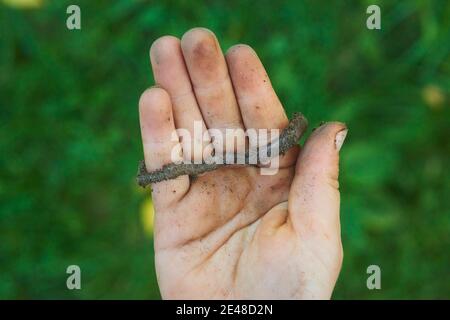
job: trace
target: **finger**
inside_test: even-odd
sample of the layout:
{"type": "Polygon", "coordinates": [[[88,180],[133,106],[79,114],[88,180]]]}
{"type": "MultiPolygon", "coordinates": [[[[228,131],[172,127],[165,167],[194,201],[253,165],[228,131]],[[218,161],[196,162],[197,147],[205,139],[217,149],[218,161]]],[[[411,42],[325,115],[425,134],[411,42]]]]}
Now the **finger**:
{"type": "Polygon", "coordinates": [[[246,128],[282,128],[287,125],[288,119],[280,102],[273,89],[266,71],[257,55],[253,49],[246,45],[237,45],[232,47],[227,51],[226,58],[231,78],[233,82],[235,92],[239,105],[244,123],[246,128]]]}
{"type": "MultiPolygon", "coordinates": [[[[265,129],[282,129],[286,127],[289,122],[283,107],[274,90],[265,69],[257,55],[253,49],[246,45],[237,45],[230,48],[226,55],[226,59],[231,77],[243,120],[246,128],[265,129]]],[[[287,166],[295,163],[298,153],[298,148],[293,148],[280,161],[280,166],[287,166]]]]}
{"type": "MultiPolygon", "coordinates": [[[[174,139],[176,135],[171,106],[170,98],[167,92],[160,88],[154,87],[145,91],[141,96],[139,104],[141,132],[143,144],[145,163],[148,172],[163,168],[163,165],[175,162],[174,155],[180,151],[179,142],[174,139]]],[[[188,176],[181,176],[175,179],[152,184],[152,194],[154,203],[156,209],[164,207],[180,199],[187,191],[189,187],[189,180],[188,176]]]]}
{"type": "Polygon", "coordinates": [[[301,152],[297,161],[296,172],[291,188],[289,196],[289,213],[295,230],[302,234],[308,233],[336,239],[340,238],[339,210],[340,202],[338,177],[339,169],[339,150],[344,140],[347,133],[347,129],[345,125],[341,123],[334,122],[322,126],[315,130],[306,143],[301,152]]]}
{"type": "Polygon", "coordinates": [[[214,34],[209,30],[202,28],[194,28],[183,35],[181,42],[181,46],[183,54],[195,93],[198,102],[204,119],[209,128],[222,129],[233,129],[238,128],[243,129],[243,126],[240,113],[234,93],[224,57],[219,44],[214,34]]]}
{"type": "Polygon", "coordinates": [[[153,73],[156,83],[167,91],[171,98],[174,117],[176,127],[180,129],[186,129],[189,134],[181,139],[185,160],[201,161],[209,144],[210,138],[197,103],[181,51],[180,40],[175,37],[169,36],[165,36],[156,40],[152,45],[150,51],[150,55],[153,73]]]}

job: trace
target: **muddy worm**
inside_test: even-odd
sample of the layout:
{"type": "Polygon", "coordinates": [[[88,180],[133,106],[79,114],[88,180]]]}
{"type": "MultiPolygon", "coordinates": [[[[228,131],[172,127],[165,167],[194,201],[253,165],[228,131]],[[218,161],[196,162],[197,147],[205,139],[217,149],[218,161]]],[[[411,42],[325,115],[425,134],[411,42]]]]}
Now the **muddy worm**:
{"type": "MultiPolygon", "coordinates": [[[[288,150],[296,145],[306,130],[308,123],[305,117],[300,113],[294,113],[292,118],[289,122],[287,127],[283,129],[281,133],[277,139],[263,147],[258,148],[257,150],[245,152],[245,162],[240,166],[252,166],[260,164],[259,155],[265,153],[268,157],[272,157],[285,154],[288,150]],[[250,157],[256,157],[256,164],[250,164],[250,157]],[[271,154],[272,150],[279,150],[275,153],[271,154]],[[260,149],[265,147],[265,151],[260,149]]],[[[193,163],[172,163],[164,165],[162,168],[151,172],[147,172],[143,159],[139,164],[137,178],[138,185],[145,187],[150,184],[172,179],[176,178],[183,175],[187,175],[194,177],[206,172],[212,171],[222,167],[232,165],[236,166],[236,162],[230,163],[201,163],[197,164],[193,163]]]]}

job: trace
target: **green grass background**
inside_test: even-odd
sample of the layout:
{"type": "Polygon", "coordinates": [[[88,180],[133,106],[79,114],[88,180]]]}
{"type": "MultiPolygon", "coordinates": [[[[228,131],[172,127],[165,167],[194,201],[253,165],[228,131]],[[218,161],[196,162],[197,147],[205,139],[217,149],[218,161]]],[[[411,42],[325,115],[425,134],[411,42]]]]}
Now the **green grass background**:
{"type": "Polygon", "coordinates": [[[0,298],[27,299],[51,299],[159,298],[153,259],[152,237],[143,228],[141,208],[147,194],[138,190],[134,182],[137,162],[142,156],[137,107],[140,93],[153,83],[147,50],[157,37],[167,34],[179,36],[194,26],[208,27],[217,34],[223,50],[236,43],[248,43],[258,52],[288,113],[299,110],[305,113],[313,128],[323,120],[339,120],[348,123],[349,135],[341,153],[342,231],[345,254],[343,267],[334,295],[337,299],[424,298],[450,298],[450,181],[449,166],[450,108],[450,1],[241,1],[119,1],[44,1],[36,9],[19,9],[0,3],[0,298]],[[81,7],[82,31],[69,31],[66,27],[66,7],[73,2],[81,7]],[[66,290],[66,266],[76,264],[82,268],[82,290],[66,290]],[[371,291],[366,288],[366,267],[372,264],[380,265],[382,272],[382,289],[371,291]],[[371,4],[381,5],[382,31],[366,29],[366,7],[371,4]]]}

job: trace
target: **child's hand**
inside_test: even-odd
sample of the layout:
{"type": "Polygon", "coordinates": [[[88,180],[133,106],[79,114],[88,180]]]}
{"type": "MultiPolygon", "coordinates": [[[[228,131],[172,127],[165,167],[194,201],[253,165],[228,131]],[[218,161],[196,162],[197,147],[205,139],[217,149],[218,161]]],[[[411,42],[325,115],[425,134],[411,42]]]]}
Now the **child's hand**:
{"type": "MultiPolygon", "coordinates": [[[[347,131],[343,123],[328,123],[315,130],[302,149],[294,147],[280,159],[280,169],[276,175],[261,175],[258,167],[225,168],[207,173],[192,181],[186,176],[152,185],[152,194],[156,212],[155,223],[155,245],[157,274],[162,298],[202,299],[267,299],[330,298],[340,270],[343,256],[340,233],[338,177],[339,150],[347,131]]],[[[146,166],[150,172],[172,161],[172,150],[177,143],[171,139],[175,128],[185,128],[193,134],[195,120],[201,121],[203,128],[243,128],[283,128],[289,123],[283,108],[256,53],[249,46],[239,45],[230,48],[224,58],[215,34],[205,29],[195,28],[186,33],[181,40],[168,36],[158,39],[152,46],[150,53],[154,76],[158,86],[145,91],[140,98],[140,118],[146,166]]],[[[202,151],[191,156],[201,160],[202,151]]]]}

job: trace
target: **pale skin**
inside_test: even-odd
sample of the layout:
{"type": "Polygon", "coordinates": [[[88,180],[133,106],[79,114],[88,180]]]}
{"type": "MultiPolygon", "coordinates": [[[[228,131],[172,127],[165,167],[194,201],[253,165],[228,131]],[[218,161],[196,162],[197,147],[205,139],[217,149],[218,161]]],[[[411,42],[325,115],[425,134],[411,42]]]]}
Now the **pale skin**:
{"type": "MultiPolygon", "coordinates": [[[[304,146],[292,149],[280,159],[280,169],[276,175],[261,175],[258,167],[225,168],[201,175],[194,180],[186,176],[152,185],[152,196],[155,208],[155,226],[154,230],[156,269],[161,294],[164,299],[330,299],[341,268],[343,253],[340,233],[338,175],[339,151],[347,130],[343,123],[329,122],[316,129],[308,138],[304,146]]],[[[141,129],[146,167],[151,172],[171,162],[171,152],[178,142],[170,138],[177,127],[192,131],[194,120],[201,121],[204,131],[208,128],[250,128],[283,129],[289,121],[256,52],[247,45],[235,45],[223,54],[216,36],[208,29],[196,28],[185,33],[181,39],[167,35],[155,41],[149,51],[156,85],[142,94],[139,104],[141,129]]],[[[191,154],[191,159],[202,158],[202,153],[191,154]]],[[[189,147],[186,143],[180,142],[184,150],[189,147]]]]}

